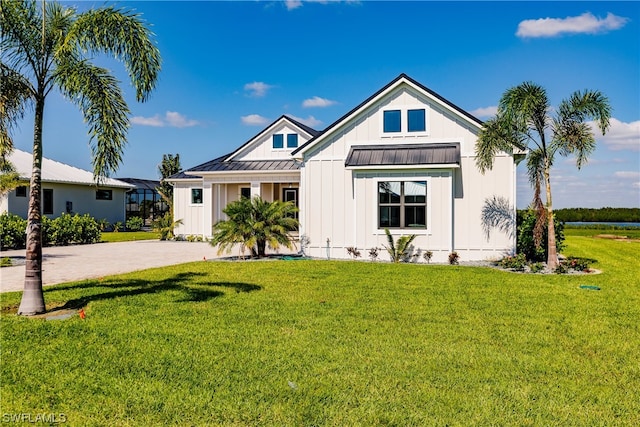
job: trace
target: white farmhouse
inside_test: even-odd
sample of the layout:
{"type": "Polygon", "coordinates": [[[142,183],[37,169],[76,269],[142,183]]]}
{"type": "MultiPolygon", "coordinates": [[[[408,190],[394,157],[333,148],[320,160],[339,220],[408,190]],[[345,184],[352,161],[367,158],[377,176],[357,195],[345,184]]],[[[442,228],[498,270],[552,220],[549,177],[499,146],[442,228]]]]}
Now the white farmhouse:
{"type": "Polygon", "coordinates": [[[493,169],[482,175],[475,166],[475,145],[482,122],[403,73],[323,131],[316,131],[286,116],[281,117],[232,153],[183,171],[168,180],[173,183],[175,218],[183,221],[174,232],[179,235],[198,235],[211,238],[213,224],[226,218],[222,211],[227,204],[242,197],[261,197],[266,200],[293,201],[299,208],[300,236],[306,236],[305,254],[316,257],[349,258],[346,247],[355,247],[363,251],[386,244],[385,227],[396,237],[416,233],[415,250],[433,251],[433,262],[444,262],[454,250],[466,261],[498,258],[515,249],[515,233],[495,231],[487,235],[482,223],[482,208],[489,199],[496,197],[507,201],[515,216],[516,196],[516,162],[513,155],[504,153],[496,157],[493,169]]]}
{"type": "MultiPolygon", "coordinates": [[[[136,186],[111,178],[104,178],[98,187],[93,178],[93,173],[43,157],[41,170],[42,194],[41,202],[42,214],[50,218],[56,218],[63,213],[78,214],[87,214],[99,220],[104,219],[111,223],[120,222],[125,222],[125,193],[136,186]]],[[[29,190],[28,185],[31,175],[33,159],[32,154],[21,150],[15,149],[8,158],[25,184],[0,197],[0,213],[8,212],[19,216],[23,218],[27,218],[29,198],[29,190]]]]}

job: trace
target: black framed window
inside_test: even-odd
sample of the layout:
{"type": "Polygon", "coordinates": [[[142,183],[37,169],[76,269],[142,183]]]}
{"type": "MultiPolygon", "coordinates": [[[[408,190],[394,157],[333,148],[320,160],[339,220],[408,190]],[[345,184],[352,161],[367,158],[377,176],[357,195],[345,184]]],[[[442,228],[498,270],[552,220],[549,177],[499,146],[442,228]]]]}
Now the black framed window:
{"type": "Polygon", "coordinates": [[[112,200],[113,196],[113,194],[112,190],[108,190],[100,189],[96,191],[96,200],[112,200]]]}
{"type": "Polygon", "coordinates": [[[378,228],[426,228],[427,224],[427,192],[426,181],[384,181],[378,183],[378,228]]]}
{"type": "Polygon", "coordinates": [[[20,187],[16,187],[16,197],[26,197],[27,195],[27,187],[25,186],[18,186],[20,187]]]}
{"type": "Polygon", "coordinates": [[[283,134],[274,134],[272,137],[272,147],[275,149],[280,149],[284,148],[284,138],[283,134]]]}
{"type": "Polygon", "coordinates": [[[287,148],[294,148],[298,147],[298,135],[296,134],[287,134],[287,148]]]}
{"type": "Polygon", "coordinates": [[[388,110],[383,112],[383,132],[401,132],[401,110],[388,110]]]}
{"type": "Polygon", "coordinates": [[[412,109],[407,111],[408,128],[408,132],[422,132],[426,130],[425,109],[412,109]]]}
{"type": "Polygon", "coordinates": [[[194,204],[202,204],[203,202],[203,190],[200,188],[192,188],[191,191],[191,203],[194,204]]]}
{"type": "Polygon", "coordinates": [[[53,205],[53,189],[43,189],[42,192],[42,206],[43,214],[53,214],[54,210],[53,205]]]}
{"type": "Polygon", "coordinates": [[[249,187],[242,187],[241,190],[241,198],[251,198],[251,188],[249,187]]]}

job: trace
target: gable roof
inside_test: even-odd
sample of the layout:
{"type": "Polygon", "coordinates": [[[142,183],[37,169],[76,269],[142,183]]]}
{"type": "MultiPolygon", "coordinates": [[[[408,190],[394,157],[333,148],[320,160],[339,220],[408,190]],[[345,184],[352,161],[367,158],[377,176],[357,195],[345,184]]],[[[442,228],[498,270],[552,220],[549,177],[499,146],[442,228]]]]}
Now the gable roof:
{"type": "MultiPolygon", "coordinates": [[[[81,169],[43,157],[42,161],[41,176],[41,182],[75,184],[96,186],[97,185],[92,172],[81,169]]],[[[21,179],[26,180],[30,179],[32,172],[33,154],[21,150],[16,149],[8,156],[8,160],[13,164],[21,179]]],[[[99,187],[134,188],[134,186],[125,182],[111,178],[102,178],[99,184],[99,187]]]]}
{"type": "Polygon", "coordinates": [[[275,126],[284,121],[288,122],[302,131],[308,134],[312,139],[322,133],[291,118],[286,115],[282,115],[261,131],[231,153],[225,156],[224,160],[230,160],[249,146],[259,138],[264,135],[269,133],[275,126]]]}
{"type": "Polygon", "coordinates": [[[429,95],[441,104],[460,115],[473,124],[479,127],[483,125],[482,121],[438,94],[407,75],[403,73],[397,77],[357,106],[323,130],[320,134],[311,139],[293,151],[292,155],[302,152],[314,145],[332,130],[342,124],[354,115],[380,98],[394,88],[403,83],[407,83],[415,87],[429,95]]]}

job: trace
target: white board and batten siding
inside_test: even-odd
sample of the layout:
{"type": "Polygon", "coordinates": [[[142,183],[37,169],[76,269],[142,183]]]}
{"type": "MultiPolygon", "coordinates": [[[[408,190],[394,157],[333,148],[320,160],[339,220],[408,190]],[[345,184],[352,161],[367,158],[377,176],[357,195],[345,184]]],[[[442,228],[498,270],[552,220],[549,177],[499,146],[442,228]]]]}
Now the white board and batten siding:
{"type": "MultiPolygon", "coordinates": [[[[495,233],[487,240],[481,225],[481,210],[485,199],[495,196],[506,197],[515,207],[515,164],[509,155],[497,158],[493,169],[482,176],[475,165],[475,145],[477,138],[478,126],[440,102],[406,83],[367,106],[331,131],[323,141],[304,152],[304,162],[301,174],[302,180],[301,233],[306,235],[310,242],[306,250],[307,254],[316,257],[349,258],[346,247],[357,247],[365,258],[369,248],[382,246],[387,243],[384,230],[378,227],[378,181],[427,181],[427,229],[391,229],[395,238],[405,234],[418,234],[413,247],[422,251],[434,251],[433,262],[446,262],[449,252],[456,250],[463,260],[496,258],[513,248],[514,242],[512,238],[495,233]],[[419,144],[440,143],[460,143],[461,164],[418,168],[397,166],[386,168],[368,168],[347,169],[344,162],[352,145],[419,144]],[[415,133],[402,132],[390,135],[383,132],[383,111],[388,110],[406,110],[424,108],[426,113],[426,131],[415,133]]],[[[386,258],[386,252],[382,250],[379,258],[386,258]]]]}

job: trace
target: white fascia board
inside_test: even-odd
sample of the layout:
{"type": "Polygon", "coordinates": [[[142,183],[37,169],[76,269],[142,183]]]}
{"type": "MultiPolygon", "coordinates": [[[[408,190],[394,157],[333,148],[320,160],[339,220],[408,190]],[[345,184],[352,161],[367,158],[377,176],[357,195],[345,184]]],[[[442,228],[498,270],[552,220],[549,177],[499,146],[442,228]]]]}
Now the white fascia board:
{"type": "Polygon", "coordinates": [[[307,140],[313,138],[313,136],[298,126],[290,120],[289,120],[287,116],[282,116],[262,131],[243,144],[225,158],[224,161],[233,160],[235,156],[236,156],[250,146],[257,140],[262,138],[272,132],[274,128],[285,122],[294,127],[302,134],[306,136],[307,140]]]}

